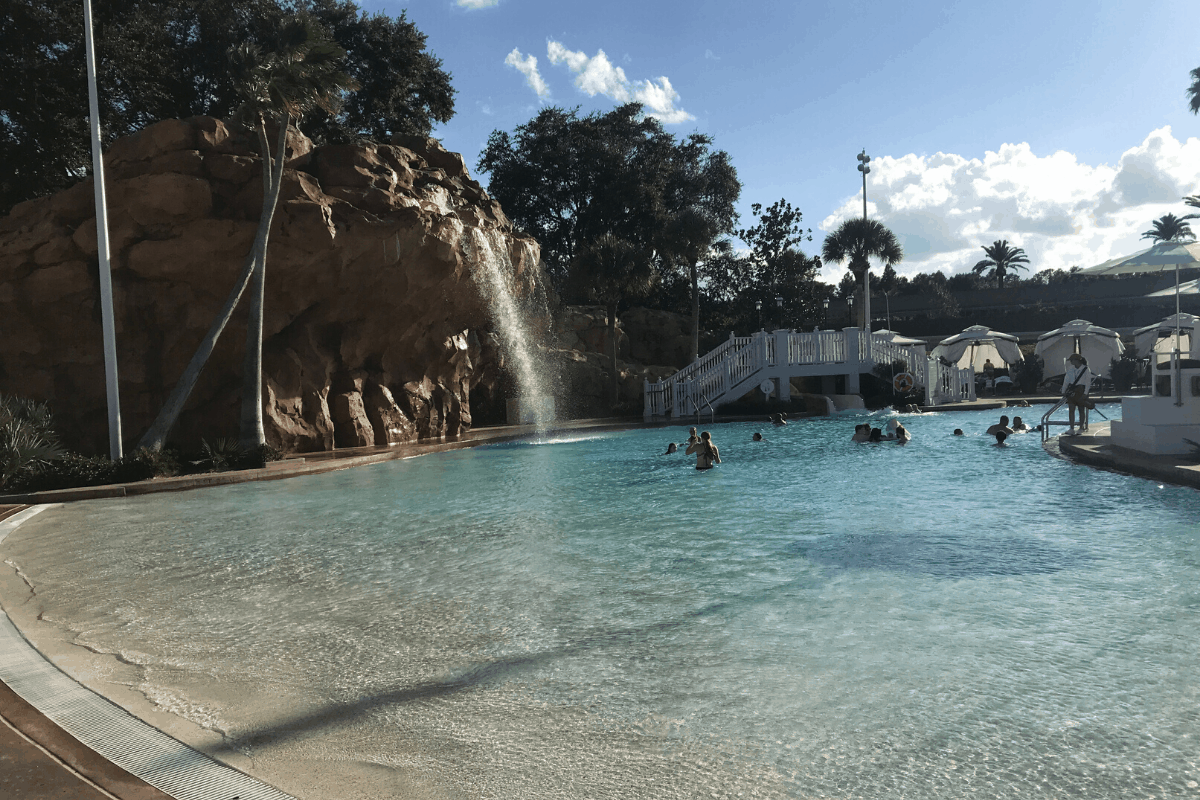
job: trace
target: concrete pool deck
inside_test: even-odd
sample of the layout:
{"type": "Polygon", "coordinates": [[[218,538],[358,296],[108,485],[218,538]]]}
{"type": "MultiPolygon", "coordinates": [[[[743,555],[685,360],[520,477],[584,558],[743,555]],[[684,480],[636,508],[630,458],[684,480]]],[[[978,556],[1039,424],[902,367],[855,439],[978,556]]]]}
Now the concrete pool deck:
{"type": "MultiPolygon", "coordinates": [[[[180,796],[165,793],[101,755],[0,681],[0,795],[40,800],[55,798],[155,800],[180,796]]],[[[477,429],[454,441],[332,451],[284,459],[264,469],[157,479],[134,484],[0,497],[0,524],[34,505],[182,490],[319,473],[491,443],[519,440],[533,434],[532,425],[477,429]]],[[[1097,425],[1086,435],[1056,438],[1062,453],[1073,460],[1094,467],[1200,488],[1200,465],[1190,460],[1147,456],[1110,445],[1107,425],[1097,425]]],[[[602,432],[639,427],[689,427],[690,421],[665,421],[646,424],[639,419],[588,420],[555,427],[550,435],[602,432]]],[[[1008,406],[1004,398],[991,398],[940,407],[936,410],[994,410],[1008,406]]],[[[713,423],[763,419],[757,416],[721,418],[713,423]]],[[[1030,402],[1051,403],[1058,398],[1029,398],[1030,402]]],[[[23,646],[40,657],[34,647],[22,639],[23,646]]],[[[96,694],[97,703],[109,702],[96,694]]]]}

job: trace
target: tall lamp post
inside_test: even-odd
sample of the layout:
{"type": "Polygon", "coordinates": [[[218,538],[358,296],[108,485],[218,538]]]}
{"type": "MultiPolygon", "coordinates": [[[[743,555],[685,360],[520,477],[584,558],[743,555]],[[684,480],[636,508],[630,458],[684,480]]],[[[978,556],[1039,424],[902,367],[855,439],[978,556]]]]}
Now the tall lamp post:
{"type": "Polygon", "coordinates": [[[755,300],[755,306],[758,318],[759,325],[761,331],[763,329],[762,320],[762,300],[755,300]]]}
{"type": "Polygon", "coordinates": [[[830,299],[826,298],[822,300],[823,312],[822,328],[828,329],[828,318],[829,300],[830,299]]]}
{"type": "Polygon", "coordinates": [[[113,304],[104,174],[100,134],[94,46],[90,0],[83,0],[85,32],[85,49],[89,94],[91,140],[96,218],[102,329],[110,444],[110,458],[115,461],[123,457],[122,444],[113,304]]]}
{"type": "Polygon", "coordinates": [[[852,295],[847,298],[847,305],[850,325],[854,326],[854,321],[853,313],[854,299],[852,295]]]}
{"type": "Polygon", "coordinates": [[[775,298],[777,309],[777,315],[779,327],[782,328],[784,323],[783,308],[784,298],[778,294],[775,298]]]}
{"type": "MultiPolygon", "coordinates": [[[[867,220],[866,176],[870,171],[869,164],[871,157],[866,154],[865,149],[856,157],[859,162],[857,169],[862,173],[863,187],[863,219],[867,220]]],[[[869,262],[865,266],[863,277],[864,289],[864,329],[870,332],[870,316],[871,312],[870,303],[869,262]]]]}

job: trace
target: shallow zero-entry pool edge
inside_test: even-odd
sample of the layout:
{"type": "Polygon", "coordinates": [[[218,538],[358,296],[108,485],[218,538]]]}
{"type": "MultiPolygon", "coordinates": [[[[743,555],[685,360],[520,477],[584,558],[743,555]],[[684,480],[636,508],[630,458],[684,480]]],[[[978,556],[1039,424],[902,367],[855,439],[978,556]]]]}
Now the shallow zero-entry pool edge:
{"type": "MultiPolygon", "coordinates": [[[[292,797],[196,750],[152,726],[67,675],[42,654],[14,625],[6,610],[0,609],[0,715],[15,729],[49,753],[61,764],[54,767],[71,771],[121,800],[154,800],[161,797],[182,800],[288,800],[292,797]]],[[[27,508],[0,521],[0,543],[23,522],[50,507],[44,505],[27,508]]]]}

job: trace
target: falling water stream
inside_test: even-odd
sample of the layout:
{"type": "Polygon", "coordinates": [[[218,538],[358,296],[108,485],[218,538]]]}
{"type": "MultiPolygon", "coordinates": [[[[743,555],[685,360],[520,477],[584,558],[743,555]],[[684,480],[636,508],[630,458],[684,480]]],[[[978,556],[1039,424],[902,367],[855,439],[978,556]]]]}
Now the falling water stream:
{"type": "Polygon", "coordinates": [[[540,436],[555,415],[535,354],[533,337],[526,316],[518,306],[510,284],[515,269],[504,235],[497,231],[471,228],[466,249],[479,267],[473,274],[497,326],[502,347],[510,365],[509,371],[516,384],[519,415],[522,422],[531,421],[540,436]]]}

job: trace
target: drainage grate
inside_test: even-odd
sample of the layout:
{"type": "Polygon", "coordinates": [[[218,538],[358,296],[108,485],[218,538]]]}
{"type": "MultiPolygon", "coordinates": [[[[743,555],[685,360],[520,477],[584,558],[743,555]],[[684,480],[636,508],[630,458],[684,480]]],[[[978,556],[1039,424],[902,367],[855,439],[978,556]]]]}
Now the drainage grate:
{"type": "MultiPolygon", "coordinates": [[[[26,701],[81,742],[111,762],[179,800],[294,800],[290,795],[254,779],[195,750],[140,720],[115,704],[83,686],[51,664],[22,636],[5,613],[0,609],[0,679],[26,701]]],[[[0,524],[0,540],[15,527],[3,528],[22,516],[21,521],[42,510],[44,506],[24,512],[0,524]]]]}

